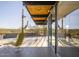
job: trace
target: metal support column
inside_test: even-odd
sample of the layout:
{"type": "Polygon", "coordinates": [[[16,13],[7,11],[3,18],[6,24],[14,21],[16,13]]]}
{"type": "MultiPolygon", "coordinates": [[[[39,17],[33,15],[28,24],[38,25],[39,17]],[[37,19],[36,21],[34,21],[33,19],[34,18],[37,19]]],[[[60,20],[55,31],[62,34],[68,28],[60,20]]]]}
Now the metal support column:
{"type": "Polygon", "coordinates": [[[57,17],[57,2],[55,5],[55,54],[57,54],[57,51],[58,41],[57,38],[58,40],[57,35],[57,24],[58,26],[57,17]]]}
{"type": "Polygon", "coordinates": [[[63,17],[62,19],[62,31],[63,29],[63,17]]]}
{"type": "Polygon", "coordinates": [[[50,15],[48,19],[48,47],[52,46],[52,15],[50,15]]]}
{"type": "Polygon", "coordinates": [[[23,17],[24,19],[23,12],[23,8],[22,10],[22,34],[24,32],[23,29],[23,24],[24,22],[23,17]]]}

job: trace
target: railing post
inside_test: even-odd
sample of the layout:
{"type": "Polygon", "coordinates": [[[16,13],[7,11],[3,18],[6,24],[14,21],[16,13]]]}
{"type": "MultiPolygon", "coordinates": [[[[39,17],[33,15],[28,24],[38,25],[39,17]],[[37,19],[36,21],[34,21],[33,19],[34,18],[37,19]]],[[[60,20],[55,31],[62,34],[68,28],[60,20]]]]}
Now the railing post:
{"type": "Polygon", "coordinates": [[[23,29],[23,24],[24,22],[23,17],[24,19],[23,12],[23,8],[22,10],[22,34],[24,32],[23,29]]]}
{"type": "Polygon", "coordinates": [[[57,2],[55,5],[55,54],[57,54],[57,50],[58,42],[57,34],[57,30],[58,26],[56,25],[58,25],[57,18],[57,2]]]}

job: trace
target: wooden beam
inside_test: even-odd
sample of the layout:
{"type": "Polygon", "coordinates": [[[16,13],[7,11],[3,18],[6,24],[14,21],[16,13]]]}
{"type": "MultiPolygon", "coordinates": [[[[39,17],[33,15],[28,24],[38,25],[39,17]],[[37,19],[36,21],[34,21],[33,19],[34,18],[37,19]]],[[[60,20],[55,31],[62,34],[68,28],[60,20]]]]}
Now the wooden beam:
{"type": "Polygon", "coordinates": [[[30,15],[33,17],[47,17],[49,15],[30,15]]]}
{"type": "Polygon", "coordinates": [[[34,22],[38,25],[46,25],[47,23],[47,21],[46,20],[42,21],[40,20],[39,22],[38,20],[34,22]]]}
{"type": "Polygon", "coordinates": [[[23,1],[24,4],[31,5],[53,5],[58,1],[23,1]]]}

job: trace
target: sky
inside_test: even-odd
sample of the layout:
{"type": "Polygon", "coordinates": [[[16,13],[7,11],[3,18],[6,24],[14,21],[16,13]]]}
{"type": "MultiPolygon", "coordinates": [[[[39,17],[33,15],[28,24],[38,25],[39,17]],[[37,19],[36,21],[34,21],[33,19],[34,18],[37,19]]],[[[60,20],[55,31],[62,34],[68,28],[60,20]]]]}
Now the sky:
{"type": "Polygon", "coordinates": [[[22,7],[24,10],[24,16],[26,16],[24,19],[24,25],[27,24],[27,20],[29,22],[29,26],[27,27],[36,26],[30,15],[27,10],[23,5],[21,1],[3,1],[5,2],[1,1],[0,2],[0,28],[11,28],[12,29],[21,28],[22,12],[22,7]]]}
{"type": "Polygon", "coordinates": [[[68,15],[64,18],[64,27],[66,28],[65,24],[66,25],[68,25],[70,29],[79,29],[79,9],[75,10],[68,15]]]}

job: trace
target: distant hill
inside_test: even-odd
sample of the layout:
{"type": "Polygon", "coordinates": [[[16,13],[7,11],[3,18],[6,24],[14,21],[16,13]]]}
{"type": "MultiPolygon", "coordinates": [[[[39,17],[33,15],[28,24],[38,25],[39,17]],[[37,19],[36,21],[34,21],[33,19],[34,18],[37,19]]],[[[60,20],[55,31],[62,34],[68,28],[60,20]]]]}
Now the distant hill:
{"type": "Polygon", "coordinates": [[[66,30],[68,29],[62,29],[64,30],[59,29],[58,32],[59,35],[66,35],[71,34],[71,36],[76,37],[78,37],[79,35],[79,29],[70,29],[66,30]]]}
{"type": "MultiPolygon", "coordinates": [[[[21,29],[0,29],[0,34],[4,34],[11,33],[9,34],[14,33],[20,33],[21,31],[21,29]]],[[[44,31],[44,29],[42,28],[35,28],[33,29],[26,29],[25,28],[24,33],[30,33],[35,32],[33,33],[38,32],[40,31],[38,30],[44,31]]],[[[45,28],[45,30],[46,30],[46,29],[45,28]]]]}
{"type": "Polygon", "coordinates": [[[19,29],[0,29],[0,33],[18,33],[22,30],[19,29]]]}

